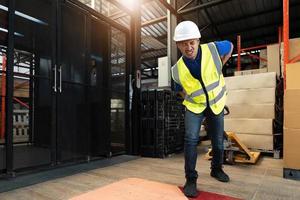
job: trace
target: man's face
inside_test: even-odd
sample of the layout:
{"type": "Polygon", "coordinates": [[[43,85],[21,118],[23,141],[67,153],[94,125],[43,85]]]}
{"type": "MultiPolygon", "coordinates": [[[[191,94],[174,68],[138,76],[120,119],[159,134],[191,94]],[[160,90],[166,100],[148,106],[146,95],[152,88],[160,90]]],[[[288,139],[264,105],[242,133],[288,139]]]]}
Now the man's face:
{"type": "Polygon", "coordinates": [[[188,40],[177,42],[177,46],[181,52],[183,56],[184,56],[190,59],[194,59],[196,58],[199,46],[199,39],[190,39],[192,40],[188,40]]]}

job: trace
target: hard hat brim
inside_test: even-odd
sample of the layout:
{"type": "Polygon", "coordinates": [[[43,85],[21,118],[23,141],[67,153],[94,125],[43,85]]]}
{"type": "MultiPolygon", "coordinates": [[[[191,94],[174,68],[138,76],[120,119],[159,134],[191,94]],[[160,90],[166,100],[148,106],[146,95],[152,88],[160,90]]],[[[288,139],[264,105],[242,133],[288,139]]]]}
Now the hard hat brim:
{"type": "Polygon", "coordinates": [[[173,40],[176,42],[180,42],[183,41],[196,39],[200,39],[202,37],[198,37],[192,38],[188,37],[176,38],[174,36],[173,40]]]}

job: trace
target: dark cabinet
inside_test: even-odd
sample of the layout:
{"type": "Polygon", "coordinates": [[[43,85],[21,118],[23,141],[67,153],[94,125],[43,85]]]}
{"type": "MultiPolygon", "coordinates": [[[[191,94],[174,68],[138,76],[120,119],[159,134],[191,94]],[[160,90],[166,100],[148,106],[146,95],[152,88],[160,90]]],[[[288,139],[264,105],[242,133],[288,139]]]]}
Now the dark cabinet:
{"type": "MultiPolygon", "coordinates": [[[[110,36],[111,26],[105,22],[88,12],[86,8],[82,8],[68,1],[46,0],[15,0],[15,6],[16,14],[14,22],[15,35],[14,42],[15,51],[14,58],[15,62],[14,77],[14,100],[20,104],[14,104],[14,110],[19,112],[14,114],[13,149],[13,170],[17,170],[48,165],[56,165],[61,163],[83,161],[109,155],[111,151],[110,147],[111,85],[110,46],[111,40],[110,36]]],[[[5,170],[5,138],[0,137],[0,170],[5,170]]],[[[0,21],[8,23],[6,9],[0,9],[0,21]]],[[[1,49],[5,52],[6,35],[1,32],[0,37],[1,49]]],[[[0,1],[2,8],[7,8],[7,1],[0,1]]],[[[5,53],[0,56],[5,58],[5,53]]]]}

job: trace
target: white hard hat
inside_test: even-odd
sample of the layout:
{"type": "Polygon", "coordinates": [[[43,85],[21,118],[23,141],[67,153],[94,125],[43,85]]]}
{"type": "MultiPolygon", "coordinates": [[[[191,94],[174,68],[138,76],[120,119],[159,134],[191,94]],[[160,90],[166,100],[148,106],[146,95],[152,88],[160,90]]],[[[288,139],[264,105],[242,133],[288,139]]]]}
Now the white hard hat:
{"type": "Polygon", "coordinates": [[[181,21],[176,27],[174,33],[174,38],[173,36],[174,41],[179,42],[177,41],[182,41],[192,39],[197,39],[201,38],[201,35],[197,25],[194,22],[190,21],[181,21]]]}

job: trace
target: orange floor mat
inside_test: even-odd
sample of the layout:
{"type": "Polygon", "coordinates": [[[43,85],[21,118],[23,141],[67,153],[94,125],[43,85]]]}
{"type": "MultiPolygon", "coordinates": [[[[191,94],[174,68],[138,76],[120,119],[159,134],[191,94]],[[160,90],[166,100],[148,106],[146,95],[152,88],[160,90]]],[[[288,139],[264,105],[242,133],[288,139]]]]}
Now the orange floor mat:
{"type": "Polygon", "coordinates": [[[97,200],[101,199],[106,200],[188,200],[177,186],[147,180],[143,179],[135,178],[128,178],[108,185],[100,188],[81,195],[73,198],[70,200],[97,200]]]}
{"type": "Polygon", "coordinates": [[[135,178],[128,178],[105,186],[78,196],[71,198],[71,200],[97,200],[101,199],[108,200],[239,200],[239,199],[218,194],[209,192],[201,191],[199,192],[199,196],[195,198],[189,198],[185,197],[181,190],[183,189],[177,186],[158,182],[151,181],[143,179],[135,178]]]}

